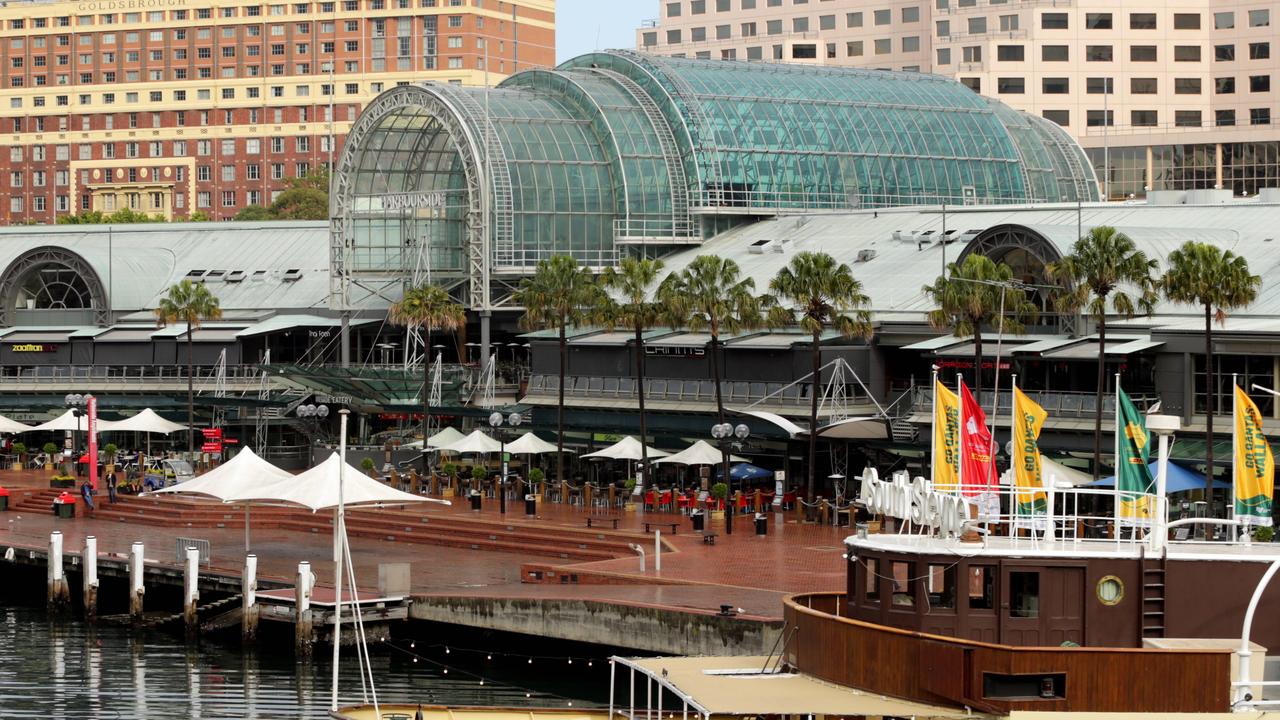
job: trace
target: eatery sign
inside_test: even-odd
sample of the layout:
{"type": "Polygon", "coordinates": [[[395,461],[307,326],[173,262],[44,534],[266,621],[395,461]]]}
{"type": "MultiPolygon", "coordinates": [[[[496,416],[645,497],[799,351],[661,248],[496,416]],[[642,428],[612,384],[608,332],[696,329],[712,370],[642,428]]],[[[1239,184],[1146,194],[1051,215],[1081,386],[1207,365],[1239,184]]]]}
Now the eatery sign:
{"type": "Polygon", "coordinates": [[[968,519],[967,506],[961,496],[934,491],[924,477],[911,478],[909,472],[901,471],[894,473],[891,481],[881,480],[875,468],[867,467],[861,477],[861,486],[858,502],[872,513],[892,517],[930,528],[944,537],[959,536],[963,531],[964,522],[968,519]]]}
{"type": "Polygon", "coordinates": [[[17,353],[32,353],[55,352],[58,350],[58,345],[54,344],[28,343],[13,343],[10,348],[11,351],[17,353]]]}

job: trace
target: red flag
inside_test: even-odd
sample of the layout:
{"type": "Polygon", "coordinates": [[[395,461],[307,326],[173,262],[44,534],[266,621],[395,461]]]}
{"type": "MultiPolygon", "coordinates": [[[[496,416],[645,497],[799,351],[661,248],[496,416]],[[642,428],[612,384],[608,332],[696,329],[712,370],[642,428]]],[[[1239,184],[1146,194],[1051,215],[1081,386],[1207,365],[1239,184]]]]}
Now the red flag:
{"type": "Polygon", "coordinates": [[[993,465],[991,436],[987,426],[985,414],[967,386],[961,381],[962,408],[963,422],[961,430],[961,466],[963,487],[962,492],[965,496],[974,497],[984,493],[994,491],[998,478],[993,465]]]}

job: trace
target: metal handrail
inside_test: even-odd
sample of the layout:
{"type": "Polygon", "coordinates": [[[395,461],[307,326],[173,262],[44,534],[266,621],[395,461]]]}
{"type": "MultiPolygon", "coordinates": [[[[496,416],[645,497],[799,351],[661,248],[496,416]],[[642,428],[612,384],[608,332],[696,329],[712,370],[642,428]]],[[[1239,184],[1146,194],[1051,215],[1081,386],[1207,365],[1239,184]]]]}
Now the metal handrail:
{"type": "MultiPolygon", "coordinates": [[[[740,404],[753,403],[786,407],[808,407],[813,383],[803,382],[787,384],[779,382],[756,382],[721,380],[722,399],[727,403],[740,404]],[[786,387],[793,387],[796,392],[779,395],[786,387]]],[[[646,378],[645,400],[715,402],[715,389],[713,381],[694,379],[646,378]]],[[[566,376],[566,397],[631,399],[636,397],[634,378],[614,376],[575,376],[566,376]]],[[[526,392],[530,396],[553,396],[557,395],[556,375],[536,374],[530,377],[526,392]]],[[[872,399],[855,383],[846,384],[846,394],[856,402],[872,403],[872,399]]]]}

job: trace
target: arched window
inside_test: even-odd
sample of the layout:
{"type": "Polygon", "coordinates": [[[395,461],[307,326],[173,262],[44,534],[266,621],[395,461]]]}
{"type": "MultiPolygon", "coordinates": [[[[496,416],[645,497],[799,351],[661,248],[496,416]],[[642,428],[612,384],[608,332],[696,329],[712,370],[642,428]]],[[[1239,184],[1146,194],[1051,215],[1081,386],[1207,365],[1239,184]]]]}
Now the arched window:
{"type": "Polygon", "coordinates": [[[20,320],[20,311],[45,311],[67,315],[67,322],[106,325],[109,319],[109,302],[98,274],[82,256],[63,248],[41,247],[27,252],[15,259],[0,275],[0,326],[12,326],[20,320]]]}

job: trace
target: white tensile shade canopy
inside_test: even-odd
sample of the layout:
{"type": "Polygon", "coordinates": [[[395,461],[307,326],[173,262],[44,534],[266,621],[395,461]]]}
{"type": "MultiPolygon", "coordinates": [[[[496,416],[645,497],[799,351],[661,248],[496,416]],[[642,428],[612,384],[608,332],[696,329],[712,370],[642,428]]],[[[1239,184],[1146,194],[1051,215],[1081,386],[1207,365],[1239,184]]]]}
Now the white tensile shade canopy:
{"type": "MultiPolygon", "coordinates": [[[[439,450],[452,443],[462,439],[465,437],[462,433],[452,427],[448,427],[429,437],[426,442],[425,447],[429,450],[439,450]]],[[[406,449],[419,449],[424,447],[423,441],[417,440],[400,446],[406,449]]]]}
{"type": "Polygon", "coordinates": [[[32,427],[0,415],[0,433],[22,433],[33,429],[32,427]]]}
{"type": "Polygon", "coordinates": [[[431,502],[448,505],[448,501],[428,498],[400,491],[372,478],[353,466],[343,463],[339,454],[335,451],[326,460],[306,472],[240,492],[224,499],[228,502],[243,502],[247,501],[298,505],[314,511],[337,508],[339,504],[339,484],[341,475],[343,505],[347,507],[396,505],[421,502],[431,502]]]}
{"type": "MultiPolygon", "coordinates": [[[[505,445],[506,451],[515,454],[541,454],[545,453],[556,452],[558,446],[543,440],[531,432],[527,432],[516,440],[505,445]]],[[[566,453],[572,451],[566,449],[566,453]]]]}
{"type": "Polygon", "coordinates": [[[188,426],[167,420],[157,414],[149,407],[132,416],[121,421],[111,422],[105,426],[100,422],[100,431],[118,432],[122,431],[166,434],[186,430],[188,426]]]}
{"type": "MultiPolygon", "coordinates": [[[[81,415],[79,419],[73,414],[73,410],[69,409],[58,417],[36,426],[28,428],[21,432],[52,431],[87,431],[87,417],[81,415]]],[[[98,432],[109,430],[112,423],[98,421],[98,432]]]]}
{"type": "MultiPolygon", "coordinates": [[[[641,460],[641,443],[630,435],[611,445],[598,451],[582,455],[583,459],[596,458],[602,458],[622,460],[641,460]]],[[[668,456],[669,453],[649,447],[646,452],[649,459],[653,459],[668,456]]]]}
{"type": "MultiPolygon", "coordinates": [[[[723,453],[704,440],[699,440],[691,446],[679,452],[657,460],[657,463],[666,464],[697,465],[717,465],[723,462],[723,453]]],[[[730,462],[746,462],[743,458],[730,454],[730,462]]]]}
{"type": "Polygon", "coordinates": [[[241,493],[250,492],[267,484],[293,478],[292,474],[273,465],[256,454],[251,448],[244,447],[230,460],[196,478],[156,491],[151,494],[188,494],[205,496],[224,501],[241,493]]]}
{"type": "Polygon", "coordinates": [[[463,453],[488,453],[500,451],[502,446],[500,442],[490,437],[479,430],[475,430],[471,434],[438,449],[463,453]]]}

